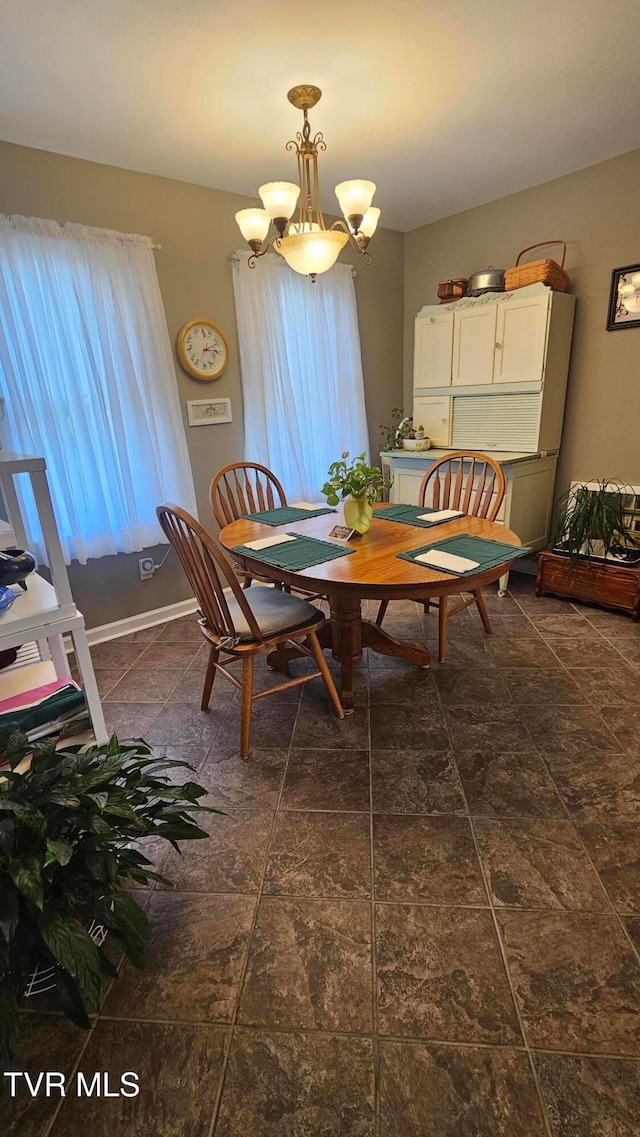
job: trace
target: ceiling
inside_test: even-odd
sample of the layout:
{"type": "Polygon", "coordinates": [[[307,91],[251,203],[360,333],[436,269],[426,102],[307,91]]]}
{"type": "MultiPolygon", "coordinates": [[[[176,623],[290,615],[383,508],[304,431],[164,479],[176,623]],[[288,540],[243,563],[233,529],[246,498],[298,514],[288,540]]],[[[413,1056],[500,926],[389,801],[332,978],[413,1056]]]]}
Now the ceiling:
{"type": "Polygon", "coordinates": [[[301,117],[286,101],[287,88],[305,81],[322,87],[323,99],[310,115],[312,129],[323,131],[328,148],[320,167],[325,209],[337,209],[332,187],[342,178],[373,178],[384,225],[404,231],[640,146],[639,0],[369,0],[319,0],[307,5],[291,0],[11,0],[2,0],[0,51],[0,137],[13,142],[254,196],[261,181],[296,178],[294,160],[283,147],[299,128],[301,117]]]}

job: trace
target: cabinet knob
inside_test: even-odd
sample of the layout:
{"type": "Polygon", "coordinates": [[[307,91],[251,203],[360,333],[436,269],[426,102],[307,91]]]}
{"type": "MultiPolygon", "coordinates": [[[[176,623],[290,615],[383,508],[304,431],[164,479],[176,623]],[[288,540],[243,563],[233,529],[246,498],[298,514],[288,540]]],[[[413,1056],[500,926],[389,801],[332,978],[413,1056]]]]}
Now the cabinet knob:
{"type": "Polygon", "coordinates": [[[430,317],[430,322],[433,323],[435,322],[435,317],[430,317]]]}
{"type": "Polygon", "coordinates": [[[502,347],[501,343],[496,342],[495,347],[499,351],[502,347]]]}

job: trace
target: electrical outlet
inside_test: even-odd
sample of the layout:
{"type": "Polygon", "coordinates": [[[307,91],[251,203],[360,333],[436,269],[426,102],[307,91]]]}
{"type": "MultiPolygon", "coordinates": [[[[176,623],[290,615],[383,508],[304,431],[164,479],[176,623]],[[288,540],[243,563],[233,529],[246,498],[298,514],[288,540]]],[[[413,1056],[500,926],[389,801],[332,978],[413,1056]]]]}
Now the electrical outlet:
{"type": "Polygon", "coordinates": [[[155,565],[152,557],[141,557],[138,561],[140,579],[144,581],[153,577],[155,570],[155,565]]]}

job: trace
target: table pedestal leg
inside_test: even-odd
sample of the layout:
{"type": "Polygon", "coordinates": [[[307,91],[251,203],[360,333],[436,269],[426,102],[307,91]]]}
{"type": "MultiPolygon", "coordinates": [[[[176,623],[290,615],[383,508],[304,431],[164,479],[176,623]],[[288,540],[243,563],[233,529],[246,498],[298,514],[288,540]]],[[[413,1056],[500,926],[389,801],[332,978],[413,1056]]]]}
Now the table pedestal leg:
{"type": "Polygon", "coordinates": [[[359,598],[354,599],[336,596],[330,598],[330,610],[333,656],[341,662],[341,701],[346,714],[354,711],[353,684],[353,661],[362,655],[362,636],[361,603],[359,598]]]}

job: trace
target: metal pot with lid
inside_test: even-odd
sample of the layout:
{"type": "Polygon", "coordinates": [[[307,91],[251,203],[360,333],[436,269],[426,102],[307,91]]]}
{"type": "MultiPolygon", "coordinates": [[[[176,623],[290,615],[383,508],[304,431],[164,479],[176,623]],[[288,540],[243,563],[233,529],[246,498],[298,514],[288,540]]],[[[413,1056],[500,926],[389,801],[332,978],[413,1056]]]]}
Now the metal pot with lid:
{"type": "Polygon", "coordinates": [[[474,273],[468,278],[467,291],[467,295],[474,296],[478,296],[488,292],[503,292],[505,288],[504,278],[505,274],[505,269],[498,269],[491,265],[487,269],[474,273]]]}

